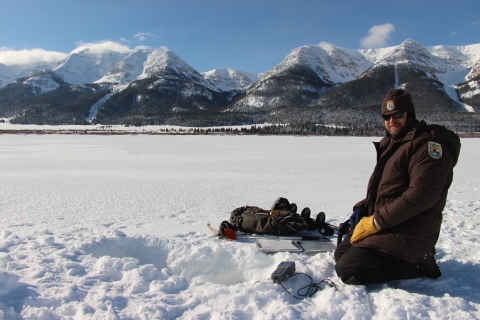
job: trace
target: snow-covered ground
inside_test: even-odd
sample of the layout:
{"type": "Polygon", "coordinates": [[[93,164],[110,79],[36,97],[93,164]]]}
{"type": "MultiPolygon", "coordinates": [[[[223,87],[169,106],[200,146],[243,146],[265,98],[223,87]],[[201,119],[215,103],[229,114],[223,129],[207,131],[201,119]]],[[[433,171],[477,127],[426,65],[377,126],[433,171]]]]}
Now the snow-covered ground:
{"type": "MultiPolygon", "coordinates": [[[[294,253],[263,254],[251,243],[220,241],[207,230],[207,221],[216,227],[236,208],[247,204],[269,208],[277,197],[284,196],[300,208],[311,207],[314,217],[319,210],[327,213],[327,221],[338,224],[347,218],[354,203],[365,196],[366,184],[375,162],[373,138],[340,137],[144,135],[40,135],[0,134],[0,319],[265,319],[480,319],[480,252],[479,248],[480,224],[480,139],[462,139],[462,150],[445,210],[442,231],[437,247],[437,256],[443,275],[439,280],[417,279],[370,286],[346,286],[336,277],[332,253],[309,255],[294,253]],[[297,272],[306,272],[317,282],[329,277],[337,285],[338,291],[321,284],[322,290],[306,300],[295,299],[268,278],[280,262],[286,260],[295,261],[297,272]]],[[[293,292],[307,284],[305,276],[297,276],[284,283],[293,292]]]]}
{"type": "MultiPolygon", "coordinates": [[[[57,133],[61,134],[76,133],[82,133],[86,132],[91,133],[123,134],[130,133],[150,133],[154,134],[169,133],[193,133],[197,127],[189,127],[169,125],[130,126],[120,125],[104,125],[100,124],[92,125],[51,125],[21,124],[11,124],[9,118],[0,118],[0,132],[17,133],[57,133]]],[[[260,127],[271,125],[270,123],[266,123],[262,124],[248,125],[226,126],[201,127],[202,130],[212,129],[230,128],[240,130],[243,128],[249,129],[253,126],[260,127]]],[[[94,105],[91,110],[87,120],[91,121],[98,109],[98,105],[94,105]]]]}

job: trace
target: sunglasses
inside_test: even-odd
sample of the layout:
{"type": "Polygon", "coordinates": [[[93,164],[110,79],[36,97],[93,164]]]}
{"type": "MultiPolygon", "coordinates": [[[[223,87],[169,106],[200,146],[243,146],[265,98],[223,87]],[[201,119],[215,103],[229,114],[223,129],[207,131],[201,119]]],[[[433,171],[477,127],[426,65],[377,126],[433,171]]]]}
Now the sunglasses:
{"type": "Polygon", "coordinates": [[[388,114],[382,115],[382,117],[385,121],[389,121],[393,116],[394,119],[398,119],[404,116],[405,111],[398,111],[392,114],[388,114]]]}

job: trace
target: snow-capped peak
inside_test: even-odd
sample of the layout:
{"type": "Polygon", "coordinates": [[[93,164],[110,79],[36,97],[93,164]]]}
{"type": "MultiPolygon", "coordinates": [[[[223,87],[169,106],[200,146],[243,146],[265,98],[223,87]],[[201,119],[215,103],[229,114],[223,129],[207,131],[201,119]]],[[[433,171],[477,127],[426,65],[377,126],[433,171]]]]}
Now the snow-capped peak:
{"type": "Polygon", "coordinates": [[[202,73],[203,77],[218,89],[222,91],[241,90],[246,88],[258,81],[260,75],[253,73],[231,69],[232,68],[218,68],[220,69],[215,69],[202,73]]]}
{"type": "Polygon", "coordinates": [[[148,56],[155,50],[149,49],[138,49],[133,52],[129,53],[126,57],[117,63],[106,75],[99,79],[94,82],[99,83],[127,84],[128,84],[138,79],[140,75],[144,74],[144,65],[148,58],[148,56]]]}
{"type": "Polygon", "coordinates": [[[407,39],[399,45],[392,47],[377,49],[364,49],[358,50],[366,59],[376,64],[393,64],[405,62],[411,63],[419,67],[425,71],[433,73],[447,73],[463,71],[467,68],[470,68],[476,60],[480,59],[480,44],[476,45],[462,46],[449,46],[443,45],[427,47],[423,47],[420,43],[412,39],[407,39]]]}
{"type": "Polygon", "coordinates": [[[381,57],[379,62],[382,62],[390,64],[408,62],[432,68],[432,71],[436,71],[436,63],[435,59],[425,48],[421,46],[421,44],[412,39],[408,39],[403,41],[401,45],[397,46],[395,49],[381,57]]]}
{"type": "Polygon", "coordinates": [[[277,74],[296,65],[306,66],[312,70],[322,79],[327,82],[334,84],[342,83],[348,81],[353,80],[357,77],[367,68],[372,65],[359,54],[353,54],[331,44],[323,42],[318,45],[313,45],[303,46],[295,49],[279,64],[265,73],[265,75],[261,78],[265,79],[275,74],[277,74]]]}
{"type": "Polygon", "coordinates": [[[50,71],[45,71],[35,75],[34,75],[23,81],[23,84],[30,85],[32,88],[34,94],[39,94],[50,91],[54,90],[60,87],[60,83],[58,77],[50,71]]]}
{"type": "Polygon", "coordinates": [[[95,82],[95,81],[109,73],[116,64],[128,54],[126,53],[111,51],[105,51],[98,53],[87,48],[84,50],[71,54],[61,61],[54,69],[55,73],[64,79],[65,82],[72,84],[82,84],[95,82]]]}
{"type": "Polygon", "coordinates": [[[194,68],[189,65],[184,61],[176,54],[172,51],[165,48],[151,51],[147,57],[146,61],[144,63],[144,69],[143,73],[138,78],[145,78],[154,75],[160,76],[165,74],[167,72],[170,74],[174,73],[178,77],[188,81],[192,81],[192,78],[197,81],[202,82],[201,75],[194,68]]]}

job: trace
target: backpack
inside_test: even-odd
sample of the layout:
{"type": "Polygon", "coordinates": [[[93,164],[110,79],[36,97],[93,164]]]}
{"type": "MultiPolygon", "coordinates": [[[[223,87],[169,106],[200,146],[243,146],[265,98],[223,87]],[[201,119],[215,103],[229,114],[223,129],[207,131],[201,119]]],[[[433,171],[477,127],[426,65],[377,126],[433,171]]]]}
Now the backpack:
{"type": "Polygon", "coordinates": [[[300,231],[307,230],[317,230],[316,221],[310,218],[310,209],[306,208],[300,214],[296,213],[297,206],[294,203],[290,204],[286,198],[278,198],[270,210],[263,209],[255,206],[246,206],[237,208],[231,212],[230,218],[230,222],[234,229],[248,233],[279,235],[292,235],[300,231]]]}

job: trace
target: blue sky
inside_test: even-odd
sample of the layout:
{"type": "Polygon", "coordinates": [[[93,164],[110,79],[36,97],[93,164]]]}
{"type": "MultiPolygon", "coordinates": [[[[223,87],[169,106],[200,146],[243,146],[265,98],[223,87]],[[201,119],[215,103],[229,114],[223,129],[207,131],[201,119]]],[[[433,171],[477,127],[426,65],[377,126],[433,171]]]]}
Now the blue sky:
{"type": "Polygon", "coordinates": [[[442,45],[466,45],[480,43],[480,1],[410,0],[399,1],[377,0],[333,0],[329,1],[317,0],[196,0],[137,0],[133,1],[115,0],[0,0],[0,63],[10,64],[15,59],[21,59],[30,53],[30,60],[42,54],[51,58],[70,53],[80,46],[88,44],[119,45],[130,48],[144,45],[152,48],[167,47],[200,72],[224,67],[253,72],[264,72],[280,62],[294,49],[303,45],[315,45],[325,40],[337,46],[351,49],[383,47],[398,45],[407,38],[412,38],[425,46],[442,45]]]}

